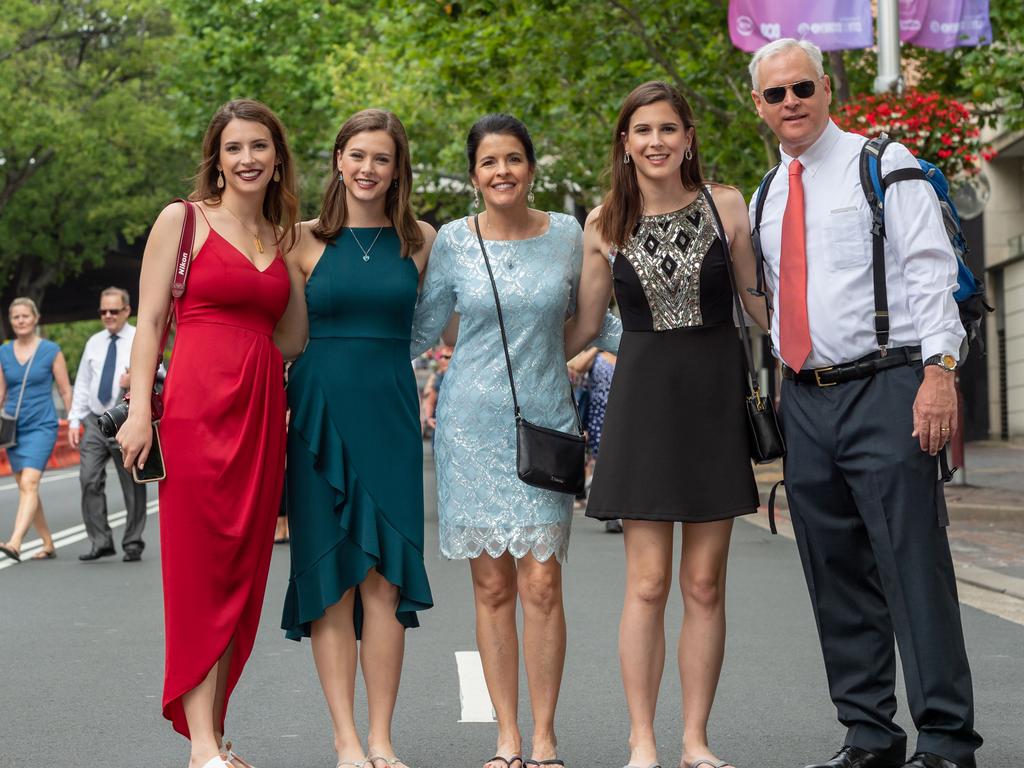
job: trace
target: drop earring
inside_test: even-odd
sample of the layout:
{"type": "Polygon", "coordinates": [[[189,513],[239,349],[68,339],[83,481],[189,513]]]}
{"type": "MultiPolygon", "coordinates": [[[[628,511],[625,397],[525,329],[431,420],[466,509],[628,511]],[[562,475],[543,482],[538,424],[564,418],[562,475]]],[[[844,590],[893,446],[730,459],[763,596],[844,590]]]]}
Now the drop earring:
{"type": "Polygon", "coordinates": [[[689,161],[693,159],[693,154],[690,147],[688,146],[684,154],[685,159],[689,161]]]}
{"type": "Polygon", "coordinates": [[[478,188],[474,186],[473,191],[473,208],[474,212],[478,210],[479,206],[479,193],[478,188]]]}
{"type": "Polygon", "coordinates": [[[535,196],[533,191],[534,183],[535,182],[531,181],[528,192],[527,198],[529,203],[532,204],[535,202],[535,196]]]}
{"type": "Polygon", "coordinates": [[[225,186],[225,180],[224,175],[222,170],[218,170],[218,176],[217,180],[216,185],[218,189],[223,189],[225,186]]]}
{"type": "Polygon", "coordinates": [[[272,178],[274,182],[280,182],[281,178],[280,170],[280,166],[275,166],[275,170],[272,178]]]}
{"type": "Polygon", "coordinates": [[[623,163],[626,165],[630,164],[631,160],[628,152],[624,154],[623,163]]]}
{"type": "Polygon", "coordinates": [[[342,172],[339,171],[338,176],[337,178],[339,182],[343,182],[344,181],[344,177],[342,172]]]}

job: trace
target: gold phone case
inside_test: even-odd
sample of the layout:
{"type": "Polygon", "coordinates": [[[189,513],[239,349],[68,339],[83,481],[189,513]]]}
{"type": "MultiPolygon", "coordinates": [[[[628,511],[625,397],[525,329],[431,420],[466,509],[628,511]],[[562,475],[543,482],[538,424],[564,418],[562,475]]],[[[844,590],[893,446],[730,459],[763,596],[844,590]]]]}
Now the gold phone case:
{"type": "Polygon", "coordinates": [[[143,484],[157,482],[166,478],[166,472],[165,468],[157,423],[152,424],[153,438],[149,456],[143,471],[148,474],[140,474],[140,469],[136,466],[132,466],[132,473],[134,481],[139,484],[143,484]],[[153,461],[156,457],[158,466],[152,467],[150,465],[153,461]]]}

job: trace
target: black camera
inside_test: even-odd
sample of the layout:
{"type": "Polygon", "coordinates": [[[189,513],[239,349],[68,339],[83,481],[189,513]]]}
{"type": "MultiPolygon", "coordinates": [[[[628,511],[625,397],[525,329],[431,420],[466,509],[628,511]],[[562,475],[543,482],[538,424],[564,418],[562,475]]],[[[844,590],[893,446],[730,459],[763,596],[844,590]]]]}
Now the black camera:
{"type": "MultiPolygon", "coordinates": [[[[141,469],[137,467],[132,468],[133,477],[136,483],[147,483],[164,479],[166,475],[157,425],[154,420],[152,427],[152,442],[150,452],[144,465],[141,469]]],[[[119,429],[126,421],[129,410],[129,403],[128,399],[124,399],[115,406],[97,417],[97,423],[102,434],[109,439],[115,438],[119,429]]],[[[154,393],[151,406],[156,420],[162,415],[162,400],[158,394],[154,393]]]]}
{"type": "Polygon", "coordinates": [[[97,421],[100,431],[106,438],[111,439],[115,438],[118,431],[127,419],[129,408],[129,403],[125,400],[123,400],[115,406],[98,417],[97,421]]]}

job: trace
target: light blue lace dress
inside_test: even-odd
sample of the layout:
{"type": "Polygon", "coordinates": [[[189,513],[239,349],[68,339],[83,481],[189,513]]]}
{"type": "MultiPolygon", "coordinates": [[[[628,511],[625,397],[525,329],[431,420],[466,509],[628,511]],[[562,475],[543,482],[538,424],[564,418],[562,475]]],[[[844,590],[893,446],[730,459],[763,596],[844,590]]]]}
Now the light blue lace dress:
{"type": "MultiPolygon", "coordinates": [[[[530,552],[540,562],[554,556],[562,563],[566,559],[572,514],[572,496],[529,486],[517,478],[514,412],[493,294],[477,238],[467,218],[442,226],[433,247],[423,289],[414,316],[411,352],[415,357],[435,343],[455,311],[460,317],[458,339],[437,405],[435,450],[441,554],[448,559],[475,558],[485,552],[496,558],[506,551],[518,559],[530,552]]],[[[564,350],[564,323],[574,312],[583,254],[581,228],[573,216],[551,212],[547,233],[519,241],[485,241],[502,306],[518,397],[523,417],[537,425],[565,431],[575,428],[564,350]]],[[[622,326],[610,315],[604,325],[599,345],[614,352],[622,326]]]]}

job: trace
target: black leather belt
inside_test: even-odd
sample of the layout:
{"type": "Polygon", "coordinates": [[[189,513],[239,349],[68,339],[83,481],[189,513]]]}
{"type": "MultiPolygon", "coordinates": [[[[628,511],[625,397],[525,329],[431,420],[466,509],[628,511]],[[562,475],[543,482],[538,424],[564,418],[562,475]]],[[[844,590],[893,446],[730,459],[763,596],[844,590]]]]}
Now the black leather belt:
{"type": "Polygon", "coordinates": [[[811,384],[821,387],[828,387],[854,380],[866,378],[886,369],[920,363],[922,358],[920,347],[900,347],[888,350],[884,356],[879,352],[872,353],[853,362],[813,369],[807,369],[796,372],[784,364],[782,371],[783,378],[793,380],[800,384],[811,384]]]}

